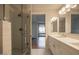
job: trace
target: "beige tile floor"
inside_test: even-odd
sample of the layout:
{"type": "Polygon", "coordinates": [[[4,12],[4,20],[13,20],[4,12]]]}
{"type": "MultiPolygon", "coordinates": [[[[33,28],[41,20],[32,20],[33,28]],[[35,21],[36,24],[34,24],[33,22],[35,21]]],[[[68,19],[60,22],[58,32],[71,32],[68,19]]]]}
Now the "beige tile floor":
{"type": "Polygon", "coordinates": [[[44,49],[32,49],[31,51],[31,55],[51,55],[50,52],[44,49]]]}

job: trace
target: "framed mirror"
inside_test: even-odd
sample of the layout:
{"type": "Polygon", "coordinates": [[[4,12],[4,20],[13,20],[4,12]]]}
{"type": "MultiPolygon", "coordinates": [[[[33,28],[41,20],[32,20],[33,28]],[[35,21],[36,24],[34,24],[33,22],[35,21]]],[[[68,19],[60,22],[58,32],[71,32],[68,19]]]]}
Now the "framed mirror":
{"type": "Polygon", "coordinates": [[[59,17],[59,32],[65,32],[65,17],[59,17]]]}
{"type": "Polygon", "coordinates": [[[57,32],[57,20],[56,20],[52,22],[53,28],[53,32],[57,32]]]}
{"type": "Polygon", "coordinates": [[[71,33],[79,34],[79,14],[71,14],[71,33]]]}

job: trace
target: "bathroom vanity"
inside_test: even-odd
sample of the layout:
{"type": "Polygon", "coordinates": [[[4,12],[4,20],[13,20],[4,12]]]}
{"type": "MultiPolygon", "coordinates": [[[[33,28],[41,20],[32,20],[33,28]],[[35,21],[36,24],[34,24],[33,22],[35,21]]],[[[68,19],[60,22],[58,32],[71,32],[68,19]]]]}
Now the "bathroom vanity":
{"type": "Polygon", "coordinates": [[[79,53],[79,40],[77,39],[75,39],[61,35],[56,35],[52,34],[50,35],[49,35],[47,40],[48,46],[47,44],[48,48],[49,49],[51,49],[49,50],[53,53],[51,54],[58,55],[78,55],[79,53]]]}

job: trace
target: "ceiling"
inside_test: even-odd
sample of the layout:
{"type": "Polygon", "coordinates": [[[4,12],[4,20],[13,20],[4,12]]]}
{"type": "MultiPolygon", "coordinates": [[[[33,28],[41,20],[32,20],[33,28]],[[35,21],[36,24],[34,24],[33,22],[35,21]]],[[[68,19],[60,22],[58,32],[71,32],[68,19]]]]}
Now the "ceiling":
{"type": "Polygon", "coordinates": [[[54,10],[58,10],[64,5],[62,4],[33,4],[32,6],[32,10],[37,9],[45,9],[54,10]]]}
{"type": "Polygon", "coordinates": [[[16,10],[22,11],[21,10],[21,4],[11,4],[10,6],[16,10]]]}
{"type": "MultiPolygon", "coordinates": [[[[57,10],[57,11],[62,7],[65,5],[63,4],[32,4],[32,10],[57,10]]],[[[21,4],[15,4],[11,5],[11,6],[20,10],[21,10],[21,4]]],[[[24,5],[24,9],[28,9],[26,8],[28,4],[24,4],[23,7],[24,5]]],[[[75,9],[79,9],[79,4],[78,7],[74,8],[75,9]]],[[[29,5],[31,5],[30,3],[29,5]]]]}
{"type": "MultiPolygon", "coordinates": [[[[32,10],[36,10],[38,9],[41,10],[39,9],[44,10],[58,10],[64,5],[62,4],[32,4],[32,10]]],[[[11,7],[18,8],[20,11],[21,9],[21,4],[14,4],[10,6],[13,6],[11,7]]],[[[23,7],[24,5],[24,9],[28,9],[26,8],[28,4],[24,4],[23,7]]],[[[30,5],[30,4],[29,3],[29,5],[30,5]]]]}

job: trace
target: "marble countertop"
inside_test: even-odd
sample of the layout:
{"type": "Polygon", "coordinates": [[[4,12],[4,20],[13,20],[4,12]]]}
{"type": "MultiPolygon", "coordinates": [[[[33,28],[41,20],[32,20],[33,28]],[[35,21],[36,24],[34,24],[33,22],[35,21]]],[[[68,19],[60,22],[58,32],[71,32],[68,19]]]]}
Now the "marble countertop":
{"type": "Polygon", "coordinates": [[[57,34],[58,35],[52,34],[50,35],[48,35],[54,38],[56,38],[56,40],[60,41],[76,49],[77,50],[79,50],[79,40],[78,39],[74,39],[70,37],[65,36],[57,34]]]}

